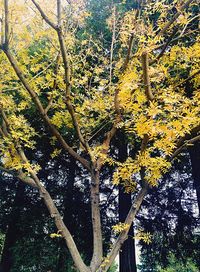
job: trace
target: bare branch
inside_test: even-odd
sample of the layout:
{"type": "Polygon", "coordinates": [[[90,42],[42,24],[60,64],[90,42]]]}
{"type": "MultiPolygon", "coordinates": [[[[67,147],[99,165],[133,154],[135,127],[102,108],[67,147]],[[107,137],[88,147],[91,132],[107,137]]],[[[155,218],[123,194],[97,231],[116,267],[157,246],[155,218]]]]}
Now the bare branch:
{"type": "Polygon", "coordinates": [[[116,36],[116,7],[114,4],[113,13],[113,26],[112,39],[110,53],[110,85],[112,82],[112,76],[113,62],[112,64],[113,60],[113,53],[116,36]]]}
{"type": "Polygon", "coordinates": [[[28,176],[24,173],[23,172],[21,169],[20,172],[19,170],[16,176],[18,178],[25,183],[34,188],[38,188],[38,187],[33,179],[28,176]]]}
{"type": "MultiPolygon", "coordinates": [[[[133,46],[134,36],[132,33],[128,43],[128,49],[126,57],[124,63],[122,71],[125,71],[131,58],[132,48],[133,46]]],[[[135,16],[135,21],[140,15],[140,9],[138,6],[135,16]]]]}
{"type": "Polygon", "coordinates": [[[0,171],[5,172],[11,175],[14,175],[14,172],[12,170],[4,168],[3,166],[0,166],[0,171]]]}
{"type": "Polygon", "coordinates": [[[197,14],[197,15],[191,18],[186,24],[181,32],[180,36],[183,36],[184,33],[190,23],[197,18],[200,17],[200,14],[197,14]]]}
{"type": "Polygon", "coordinates": [[[61,27],[61,0],[57,0],[57,15],[58,27],[61,27]]]}
{"type": "Polygon", "coordinates": [[[4,35],[4,40],[3,45],[2,43],[3,48],[7,49],[9,45],[9,11],[8,4],[8,0],[4,0],[5,17],[5,23],[4,28],[5,26],[4,35]]]}
{"type": "Polygon", "coordinates": [[[58,26],[53,23],[44,12],[39,5],[35,0],[31,0],[40,13],[42,17],[53,29],[57,30],[58,26]]]}
{"type": "Polygon", "coordinates": [[[90,190],[91,196],[91,203],[92,219],[93,239],[93,255],[91,260],[90,267],[92,271],[96,271],[96,268],[101,264],[103,255],[103,249],[102,228],[101,224],[100,205],[99,191],[100,181],[100,176],[99,172],[94,169],[94,170],[91,176],[92,180],[91,181],[91,186],[90,190]]]}
{"type": "Polygon", "coordinates": [[[200,124],[199,124],[191,130],[190,133],[186,134],[185,136],[180,138],[177,143],[176,146],[178,148],[181,146],[187,141],[191,139],[191,135],[193,135],[193,136],[199,133],[200,131],[200,124]]]}
{"type": "Polygon", "coordinates": [[[125,71],[131,58],[131,54],[133,45],[134,38],[133,34],[132,34],[129,40],[128,49],[127,53],[123,67],[123,69],[121,70],[125,71]]]}

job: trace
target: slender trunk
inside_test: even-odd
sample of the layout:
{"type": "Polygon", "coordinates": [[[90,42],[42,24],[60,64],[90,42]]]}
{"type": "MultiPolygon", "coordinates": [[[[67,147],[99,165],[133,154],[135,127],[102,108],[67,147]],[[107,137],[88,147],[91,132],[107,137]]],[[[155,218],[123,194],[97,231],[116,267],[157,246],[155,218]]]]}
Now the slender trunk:
{"type": "Polygon", "coordinates": [[[198,207],[199,209],[199,215],[200,213],[200,143],[198,142],[196,142],[189,150],[190,157],[192,166],[192,174],[194,182],[194,186],[196,191],[198,207]]]}
{"type": "Polygon", "coordinates": [[[25,184],[19,182],[17,188],[15,197],[9,223],[8,226],[6,234],[4,246],[1,259],[0,269],[4,272],[10,272],[12,268],[14,262],[12,249],[20,235],[20,227],[19,229],[20,223],[19,225],[20,217],[20,212],[24,204],[24,202],[25,184]]]}
{"type": "Polygon", "coordinates": [[[103,254],[102,232],[101,227],[100,204],[99,193],[99,191],[100,179],[98,171],[93,171],[92,175],[91,188],[91,205],[92,217],[93,237],[93,255],[91,263],[91,270],[95,272],[101,263],[103,254]]]}
{"type": "MultiPolygon", "coordinates": [[[[135,242],[134,238],[133,240],[134,234],[133,224],[132,224],[129,231],[127,240],[123,243],[122,247],[119,254],[119,266],[120,272],[135,272],[137,271],[136,267],[135,248],[135,242]]],[[[128,194],[124,192],[124,187],[120,185],[119,190],[119,220],[120,222],[124,222],[132,205],[131,193],[128,194]]],[[[127,158],[128,154],[127,145],[124,133],[122,132],[118,133],[118,140],[117,144],[118,148],[118,159],[120,162],[124,162],[127,158]]]]}

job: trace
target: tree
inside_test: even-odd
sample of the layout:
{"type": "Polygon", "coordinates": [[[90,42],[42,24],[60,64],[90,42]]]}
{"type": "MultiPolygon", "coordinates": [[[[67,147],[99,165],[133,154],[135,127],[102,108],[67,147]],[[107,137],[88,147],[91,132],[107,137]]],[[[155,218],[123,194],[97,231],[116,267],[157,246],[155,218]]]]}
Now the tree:
{"type": "Polygon", "coordinates": [[[200,145],[199,143],[195,143],[189,150],[192,166],[192,171],[193,175],[194,185],[196,190],[198,203],[199,213],[200,215],[200,177],[199,172],[200,152],[200,145]]]}
{"type": "Polygon", "coordinates": [[[194,263],[189,259],[187,260],[186,264],[181,263],[180,260],[177,260],[174,255],[171,255],[170,258],[170,265],[166,268],[168,269],[164,269],[164,270],[160,268],[158,271],[161,272],[180,272],[178,271],[183,272],[181,271],[186,272],[193,272],[191,271],[195,272],[199,270],[198,269],[194,263]]]}
{"type": "MultiPolygon", "coordinates": [[[[79,30],[84,28],[84,19],[88,15],[84,1],[57,2],[56,8],[49,0],[46,10],[34,0],[28,5],[23,3],[18,11],[24,12],[21,18],[29,20],[30,6],[36,13],[36,17],[22,28],[14,27],[12,23],[21,21],[16,12],[8,12],[13,8],[4,0],[2,26],[3,31],[1,49],[1,66],[5,66],[2,77],[1,116],[1,138],[2,170],[12,173],[25,183],[37,188],[58,229],[57,236],[62,236],[70,252],[76,267],[80,272],[97,271],[107,271],[113,262],[128,234],[131,225],[149,188],[155,186],[164,173],[168,171],[174,158],[187,146],[199,140],[199,107],[198,74],[196,70],[199,64],[197,57],[199,48],[196,41],[189,47],[180,41],[183,35],[189,35],[187,27],[191,19],[190,10],[193,5],[197,5],[196,1],[189,0],[181,5],[182,1],[170,2],[148,2],[134,11],[129,11],[119,17],[116,22],[111,15],[108,23],[113,31],[111,50],[104,49],[101,42],[84,33],[85,39],[79,39],[79,30]],[[93,242],[93,253],[89,267],[85,264],[77,247],[75,241],[48,191],[38,177],[39,166],[30,161],[27,155],[27,149],[34,149],[35,139],[39,136],[35,130],[27,121],[26,111],[31,107],[37,110],[59,148],[71,155],[90,175],[90,189],[93,242]],[[134,201],[124,222],[114,228],[120,232],[107,257],[103,258],[103,239],[100,210],[100,183],[104,182],[101,175],[103,167],[108,164],[117,166],[113,178],[113,184],[122,184],[127,192],[135,192],[134,201]],[[115,160],[110,152],[111,143],[117,131],[124,129],[131,145],[137,144],[138,148],[134,158],[129,158],[123,163],[115,160]],[[189,69],[196,86],[192,100],[185,97],[180,85],[179,70],[189,69]],[[36,42],[38,37],[41,42],[41,50],[29,56],[31,45],[36,42]],[[72,128],[75,132],[69,144],[66,136],[72,128]],[[167,47],[174,40],[179,41],[178,45],[167,47]],[[116,58],[112,57],[113,50],[117,50],[116,58]],[[157,14],[156,24],[151,18],[157,14]],[[180,30],[174,28],[175,23],[180,26],[180,30]],[[13,74],[12,67],[16,75],[13,74]]],[[[55,148],[54,155],[58,154],[59,150],[55,148]]]]}
{"type": "Polygon", "coordinates": [[[5,238],[1,261],[1,266],[3,271],[9,271],[13,264],[13,257],[11,251],[11,249],[14,244],[19,237],[20,232],[19,231],[19,226],[17,223],[19,220],[21,209],[19,209],[23,207],[24,197],[24,187],[25,187],[23,183],[19,183],[18,186],[13,205],[14,207],[13,212],[12,210],[11,220],[9,224],[5,238]],[[17,205],[17,209],[15,209],[16,207],[17,205]]]}
{"type": "Polygon", "coordinates": [[[195,230],[199,229],[199,219],[197,215],[197,202],[195,196],[195,191],[192,179],[191,167],[188,154],[184,154],[167,175],[166,174],[159,186],[144,200],[143,208],[138,216],[139,224],[140,228],[144,229],[152,235],[151,243],[147,245],[142,241],[140,242],[141,248],[141,271],[158,271],[158,266],[163,269],[167,269],[170,262],[171,255],[182,262],[183,266],[186,265],[187,259],[191,260],[199,269],[199,257],[200,251],[198,250],[199,238],[195,230]],[[142,211],[144,208],[144,215],[142,211]]]}

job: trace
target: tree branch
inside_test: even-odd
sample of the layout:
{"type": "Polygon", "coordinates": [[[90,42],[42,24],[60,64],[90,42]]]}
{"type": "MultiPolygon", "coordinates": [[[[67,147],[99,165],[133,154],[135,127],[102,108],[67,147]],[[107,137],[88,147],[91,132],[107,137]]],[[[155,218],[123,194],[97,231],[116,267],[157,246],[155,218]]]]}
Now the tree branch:
{"type": "Polygon", "coordinates": [[[108,260],[105,267],[101,271],[101,268],[99,268],[98,272],[105,271],[107,271],[115,259],[122,245],[127,238],[128,236],[129,229],[132,223],[135,218],[138,211],[141,205],[143,200],[147,193],[149,188],[148,184],[144,184],[146,185],[141,189],[136,198],[130,210],[124,223],[130,226],[125,230],[121,232],[113,246],[111,252],[109,253],[107,258],[108,260]]]}
{"type": "MultiPolygon", "coordinates": [[[[29,172],[31,176],[31,178],[28,178],[30,182],[32,177],[32,183],[35,183],[39,191],[41,197],[44,201],[47,207],[52,218],[53,218],[58,230],[62,235],[65,241],[73,259],[76,266],[79,270],[85,272],[89,272],[89,268],[85,265],[79,252],[72,236],[68,229],[64,223],[60,214],[56,206],[55,205],[53,200],[48,192],[37,176],[34,170],[30,169],[29,172]]],[[[25,164],[29,162],[23,150],[20,147],[17,149],[22,160],[25,164]]],[[[23,172],[22,174],[17,176],[24,182],[27,183],[27,178],[23,176],[23,172]]]]}
{"type": "Polygon", "coordinates": [[[124,62],[123,69],[121,70],[125,71],[127,67],[131,57],[131,55],[133,44],[134,38],[133,34],[132,34],[129,40],[128,49],[126,57],[124,62]]]}
{"type": "Polygon", "coordinates": [[[12,170],[4,168],[3,166],[0,166],[0,171],[5,172],[13,176],[14,176],[14,172],[12,170]]]}
{"type": "Polygon", "coordinates": [[[149,63],[148,54],[147,52],[143,52],[142,57],[142,63],[143,73],[143,77],[145,89],[145,93],[148,100],[150,101],[154,100],[154,97],[151,91],[151,85],[149,75],[149,63]]]}
{"type": "MultiPolygon", "coordinates": [[[[196,32],[198,33],[199,30],[192,30],[190,31],[189,31],[186,33],[182,35],[180,35],[177,37],[173,39],[172,39],[170,43],[172,43],[180,39],[185,38],[185,37],[190,35],[196,32]]],[[[160,45],[159,45],[152,50],[157,50],[162,49],[165,45],[165,43],[164,43],[160,45]]]]}
{"type": "Polygon", "coordinates": [[[5,26],[4,41],[3,48],[7,49],[9,45],[9,11],[8,4],[8,0],[4,0],[5,17],[5,26]]]}
{"type": "Polygon", "coordinates": [[[113,24],[112,39],[110,53],[110,78],[109,82],[111,85],[112,81],[112,77],[113,63],[113,54],[115,41],[116,37],[115,38],[116,34],[116,7],[114,4],[113,13],[113,24]]]}
{"type": "Polygon", "coordinates": [[[42,117],[46,124],[49,128],[54,136],[56,137],[58,141],[65,151],[66,151],[72,156],[80,162],[86,169],[90,171],[90,167],[88,161],[83,158],[77,153],[73,150],[73,148],[69,146],[59,132],[51,122],[40,101],[36,93],[31,87],[27,81],[25,77],[11,53],[9,49],[8,50],[4,50],[5,53],[12,66],[21,82],[30,95],[32,99],[39,111],[42,117]]]}
{"type": "Polygon", "coordinates": [[[177,32],[178,30],[178,28],[176,28],[170,36],[168,40],[164,45],[161,51],[155,59],[149,62],[150,66],[151,65],[157,62],[164,54],[168,46],[173,39],[173,38],[177,32]]]}
{"type": "Polygon", "coordinates": [[[189,81],[195,77],[196,75],[200,74],[200,70],[197,71],[192,75],[187,78],[182,82],[178,84],[174,87],[174,89],[177,88],[181,87],[183,85],[188,81],[189,81]]]}
{"type": "Polygon", "coordinates": [[[70,67],[68,59],[64,40],[61,25],[60,27],[61,21],[61,1],[57,0],[57,14],[58,24],[57,26],[53,24],[45,14],[39,5],[35,0],[32,0],[32,1],[40,13],[42,17],[46,22],[48,24],[57,32],[62,57],[64,66],[65,73],[66,99],[66,105],[69,112],[71,116],[75,130],[76,130],[78,137],[81,143],[87,152],[89,153],[89,147],[87,142],[84,138],[81,132],[72,103],[71,102],[71,97],[70,91],[71,93],[70,67]]]}
{"type": "MultiPolygon", "coordinates": [[[[121,91],[117,88],[115,91],[114,100],[114,104],[116,115],[115,121],[111,129],[111,130],[106,133],[105,138],[103,142],[103,148],[102,153],[106,155],[108,153],[110,145],[110,143],[117,131],[117,125],[122,119],[120,106],[119,99],[119,91],[121,91]]],[[[128,49],[127,53],[122,69],[122,73],[124,73],[127,68],[128,65],[131,58],[131,54],[133,45],[133,40],[134,36],[132,34],[131,36],[128,43],[128,49]]],[[[102,166],[103,162],[104,161],[100,158],[97,162],[97,169],[100,170],[102,166]]],[[[138,8],[135,17],[136,20],[140,12],[138,8]]]]}
{"type": "Polygon", "coordinates": [[[179,139],[176,145],[177,149],[178,148],[184,144],[184,142],[188,141],[189,140],[190,140],[192,134],[193,136],[199,133],[200,131],[200,124],[199,124],[191,130],[190,133],[187,134],[179,139]]]}
{"type": "Polygon", "coordinates": [[[163,28],[163,29],[159,31],[158,36],[160,36],[164,34],[167,30],[175,21],[182,13],[186,7],[187,8],[193,1],[194,0],[189,0],[187,1],[180,7],[178,12],[174,15],[170,21],[166,23],[166,24],[163,28]]]}
{"type": "MultiPolygon", "coordinates": [[[[88,267],[85,265],[77,248],[72,236],[64,223],[60,214],[53,201],[53,200],[48,192],[37,176],[36,172],[30,167],[29,171],[30,177],[25,174],[22,170],[17,171],[16,175],[19,179],[25,183],[37,188],[40,192],[40,196],[43,198],[52,218],[53,218],[58,229],[64,238],[68,248],[71,254],[75,264],[79,271],[88,272],[90,271],[88,267]]],[[[13,139],[13,143],[15,148],[15,154],[20,157],[22,165],[21,168],[23,168],[23,164],[29,164],[29,161],[26,156],[21,146],[14,141],[13,139]]],[[[6,116],[2,110],[3,114],[3,118],[7,126],[7,130],[9,131],[9,122],[6,116]]],[[[0,128],[0,132],[1,132],[3,137],[4,137],[3,130],[2,132],[0,128]]],[[[10,150],[10,155],[13,156],[10,150]]],[[[0,170],[3,170],[2,167],[0,170]]],[[[10,170],[9,173],[11,173],[10,170]]]]}
{"type": "MultiPolygon", "coordinates": [[[[132,33],[128,43],[128,49],[124,63],[122,71],[125,71],[128,65],[131,58],[132,48],[133,46],[134,36],[132,33]]],[[[138,6],[135,16],[135,19],[136,21],[140,13],[140,9],[138,6]]]]}
{"type": "MultiPolygon", "coordinates": [[[[85,272],[89,272],[89,268],[85,265],[77,248],[72,236],[71,235],[68,229],[65,225],[60,214],[55,205],[50,195],[41,182],[37,176],[37,175],[33,169],[32,168],[28,170],[31,177],[27,176],[22,170],[18,171],[16,175],[19,179],[25,183],[30,185],[38,189],[40,193],[40,196],[43,198],[52,218],[54,218],[55,223],[58,229],[61,233],[68,247],[77,268],[81,271],[85,272]]],[[[26,156],[22,148],[14,141],[13,142],[16,150],[16,154],[21,158],[22,163],[22,167],[23,167],[23,163],[25,164],[29,164],[29,161],[26,156]]],[[[2,110],[3,116],[3,118],[7,126],[7,130],[9,131],[9,122],[6,116],[2,110]]],[[[1,130],[2,136],[4,136],[3,132],[1,130]]],[[[1,168],[0,170],[4,170],[5,172],[5,169],[1,168]]],[[[11,174],[10,169],[9,172],[11,174]]],[[[14,175],[14,171],[12,174],[14,175]]]]}
{"type": "MultiPolygon", "coordinates": [[[[72,156],[80,162],[86,169],[90,171],[91,170],[88,161],[83,158],[77,153],[73,150],[73,148],[69,146],[56,128],[51,122],[51,121],[47,115],[47,113],[43,107],[36,93],[31,87],[27,81],[23,73],[19,67],[10,50],[9,49],[9,44],[8,35],[9,35],[8,31],[9,27],[8,16],[8,0],[4,0],[5,18],[5,29],[7,38],[5,39],[7,44],[2,49],[6,55],[10,63],[19,79],[25,88],[28,92],[40,113],[47,126],[48,126],[52,133],[57,139],[65,151],[66,151],[72,156]]],[[[43,15],[45,15],[37,4],[34,0],[32,0],[43,15]]],[[[44,18],[49,22],[48,18],[44,18]]]]}
{"type": "Polygon", "coordinates": [[[170,158],[172,160],[180,154],[183,150],[189,146],[193,145],[195,142],[200,141],[200,135],[199,135],[195,137],[194,137],[189,140],[186,140],[181,146],[176,149],[170,158]]]}
{"type": "Polygon", "coordinates": [[[53,29],[57,30],[58,26],[51,21],[48,17],[43,11],[39,5],[35,0],[31,0],[40,13],[42,17],[53,29]]]}
{"type": "Polygon", "coordinates": [[[57,0],[57,17],[58,27],[61,27],[61,0],[57,0]]]}

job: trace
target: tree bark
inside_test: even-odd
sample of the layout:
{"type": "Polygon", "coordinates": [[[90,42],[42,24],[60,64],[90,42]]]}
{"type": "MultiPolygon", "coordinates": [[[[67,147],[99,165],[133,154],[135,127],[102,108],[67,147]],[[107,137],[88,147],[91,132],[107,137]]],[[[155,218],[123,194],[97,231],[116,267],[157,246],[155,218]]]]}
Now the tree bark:
{"type": "Polygon", "coordinates": [[[13,259],[13,254],[12,249],[18,239],[19,239],[20,235],[20,227],[19,229],[20,223],[19,225],[20,219],[20,212],[24,205],[25,184],[19,182],[17,188],[15,197],[12,210],[10,217],[10,222],[9,222],[6,234],[4,246],[2,254],[0,267],[0,271],[6,272],[10,272],[12,268],[14,260],[13,259]]]}
{"type": "Polygon", "coordinates": [[[102,262],[103,252],[102,230],[101,225],[100,204],[99,193],[100,179],[99,172],[94,170],[91,177],[92,178],[91,183],[91,207],[92,217],[93,237],[93,254],[90,266],[91,267],[91,271],[95,272],[101,263],[102,262]]]}
{"type": "Polygon", "coordinates": [[[199,216],[200,214],[200,142],[196,142],[192,147],[190,147],[189,151],[192,167],[192,174],[194,182],[194,186],[196,191],[198,207],[199,209],[199,216]]]}

